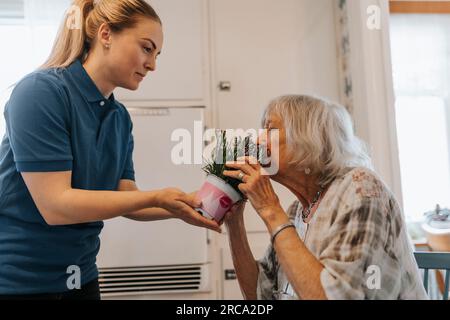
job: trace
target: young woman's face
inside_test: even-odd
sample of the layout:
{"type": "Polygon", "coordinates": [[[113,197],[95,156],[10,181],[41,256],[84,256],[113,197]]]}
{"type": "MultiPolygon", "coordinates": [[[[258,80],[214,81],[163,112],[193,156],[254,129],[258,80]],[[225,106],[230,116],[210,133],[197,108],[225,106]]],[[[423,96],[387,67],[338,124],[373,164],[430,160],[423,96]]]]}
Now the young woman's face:
{"type": "Polygon", "coordinates": [[[161,51],[163,43],[163,34],[162,27],[159,23],[148,18],[140,18],[137,24],[132,28],[126,29],[119,33],[111,35],[111,44],[107,58],[109,66],[111,79],[115,87],[120,87],[132,90],[138,89],[140,83],[148,73],[156,69],[156,60],[161,51]]]}

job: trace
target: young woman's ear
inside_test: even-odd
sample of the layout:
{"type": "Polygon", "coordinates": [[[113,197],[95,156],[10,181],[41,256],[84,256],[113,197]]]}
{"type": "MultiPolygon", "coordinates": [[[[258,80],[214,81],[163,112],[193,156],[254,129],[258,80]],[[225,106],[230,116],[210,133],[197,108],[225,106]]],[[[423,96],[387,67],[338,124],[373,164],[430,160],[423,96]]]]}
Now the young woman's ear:
{"type": "Polygon", "coordinates": [[[99,27],[99,28],[97,36],[102,47],[109,49],[111,45],[111,30],[108,24],[104,23],[99,27]]]}

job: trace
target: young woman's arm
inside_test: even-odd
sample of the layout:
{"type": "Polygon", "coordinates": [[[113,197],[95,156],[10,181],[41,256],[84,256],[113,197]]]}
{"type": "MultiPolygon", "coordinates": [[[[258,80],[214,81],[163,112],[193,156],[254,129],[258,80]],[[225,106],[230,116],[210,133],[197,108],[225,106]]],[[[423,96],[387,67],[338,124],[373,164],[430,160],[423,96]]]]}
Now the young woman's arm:
{"type": "Polygon", "coordinates": [[[109,219],[146,208],[159,207],[171,212],[174,216],[194,225],[206,227],[217,231],[221,230],[216,222],[206,219],[190,207],[196,205],[190,196],[177,189],[172,188],[153,191],[95,191],[75,189],[71,188],[71,171],[63,172],[22,172],[22,176],[34,202],[45,220],[50,225],[64,225],[85,223],[109,219]]]}
{"type": "MultiPolygon", "coordinates": [[[[163,220],[176,217],[172,213],[162,208],[154,207],[156,208],[147,208],[128,213],[123,215],[126,218],[133,220],[145,222],[148,221],[163,220]]],[[[139,191],[139,190],[134,180],[121,179],[117,191],[139,191]]]]}

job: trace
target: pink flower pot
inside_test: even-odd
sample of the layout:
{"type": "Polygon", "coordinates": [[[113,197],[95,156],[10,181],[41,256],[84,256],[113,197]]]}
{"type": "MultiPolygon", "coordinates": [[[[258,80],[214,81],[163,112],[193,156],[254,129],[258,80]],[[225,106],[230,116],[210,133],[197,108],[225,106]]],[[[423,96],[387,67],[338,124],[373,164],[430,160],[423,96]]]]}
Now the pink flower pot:
{"type": "Polygon", "coordinates": [[[202,204],[200,208],[195,209],[207,218],[220,222],[224,216],[231,208],[234,204],[242,199],[241,195],[223,180],[214,175],[208,175],[205,182],[197,193],[197,198],[201,200],[202,204]]]}

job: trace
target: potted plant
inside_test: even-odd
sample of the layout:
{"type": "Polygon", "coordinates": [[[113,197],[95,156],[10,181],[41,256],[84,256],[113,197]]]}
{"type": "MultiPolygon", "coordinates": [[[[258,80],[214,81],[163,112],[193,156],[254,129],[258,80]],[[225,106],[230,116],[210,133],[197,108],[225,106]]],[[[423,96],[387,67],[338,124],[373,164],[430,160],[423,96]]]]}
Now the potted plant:
{"type": "Polygon", "coordinates": [[[205,159],[206,164],[203,168],[207,175],[206,179],[196,196],[202,201],[201,207],[195,209],[207,218],[220,222],[233,205],[245,197],[239,189],[238,186],[242,181],[232,178],[223,175],[223,171],[227,169],[225,165],[227,161],[236,161],[239,157],[253,155],[257,153],[256,144],[252,141],[251,136],[241,137],[235,137],[231,143],[227,141],[226,131],[219,130],[216,134],[216,144],[212,152],[210,159],[205,159]]]}

